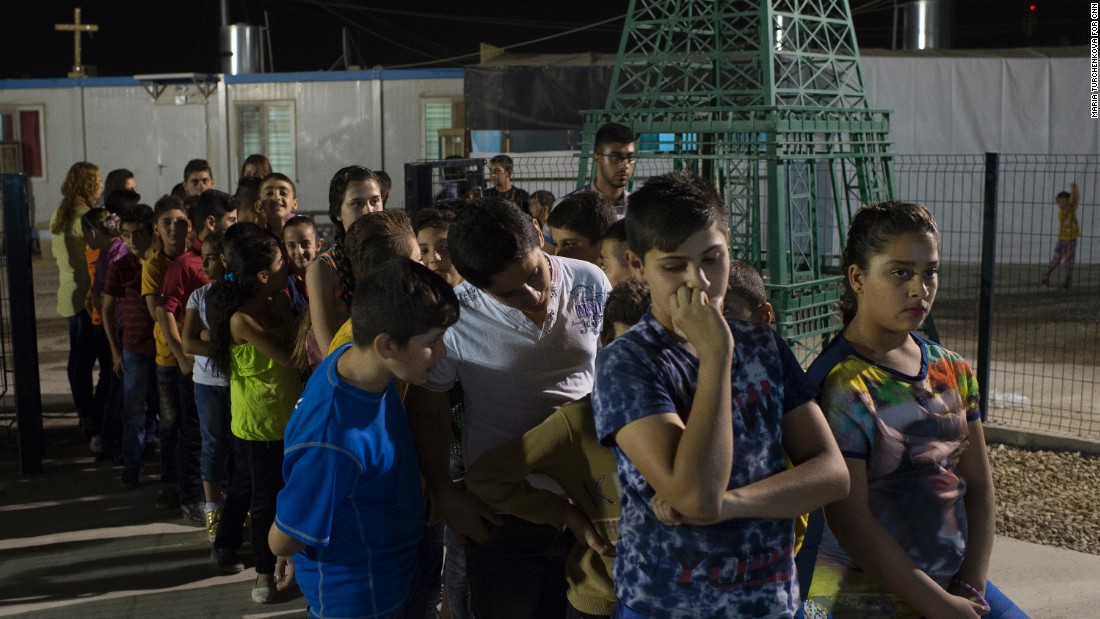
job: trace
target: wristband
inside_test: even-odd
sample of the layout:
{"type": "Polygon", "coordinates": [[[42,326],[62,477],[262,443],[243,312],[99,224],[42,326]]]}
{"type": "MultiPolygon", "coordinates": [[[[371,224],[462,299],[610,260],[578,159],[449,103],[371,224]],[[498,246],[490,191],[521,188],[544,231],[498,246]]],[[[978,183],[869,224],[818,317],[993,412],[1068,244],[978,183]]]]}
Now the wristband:
{"type": "Polygon", "coordinates": [[[983,595],[971,585],[957,578],[951,580],[951,584],[955,584],[961,587],[971,596],[981,603],[983,607],[990,608],[989,603],[983,595]]]}

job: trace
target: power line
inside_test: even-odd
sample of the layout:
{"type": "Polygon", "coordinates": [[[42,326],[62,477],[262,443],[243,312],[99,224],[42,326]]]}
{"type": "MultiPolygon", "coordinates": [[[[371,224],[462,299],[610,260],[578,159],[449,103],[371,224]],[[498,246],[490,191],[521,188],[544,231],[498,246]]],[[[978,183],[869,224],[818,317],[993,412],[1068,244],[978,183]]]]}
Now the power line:
{"type": "MultiPolygon", "coordinates": [[[[628,14],[624,14],[597,22],[558,33],[522,42],[498,47],[502,50],[508,50],[562,37],[566,36],[624,19],[628,14]]],[[[452,57],[439,60],[438,62],[447,62],[480,56],[480,52],[476,52],[452,57]]],[[[386,67],[391,69],[406,68],[411,68],[433,64],[433,62],[422,62],[418,63],[411,63],[386,67]]]]}
{"type": "Polygon", "coordinates": [[[534,20],[480,16],[445,14],[436,13],[426,14],[422,12],[368,7],[328,0],[283,0],[292,3],[323,4],[333,8],[338,8],[358,12],[413,17],[423,20],[466,22],[492,25],[519,26],[534,28],[550,29],[575,26],[577,22],[559,22],[543,20],[534,20]]]}

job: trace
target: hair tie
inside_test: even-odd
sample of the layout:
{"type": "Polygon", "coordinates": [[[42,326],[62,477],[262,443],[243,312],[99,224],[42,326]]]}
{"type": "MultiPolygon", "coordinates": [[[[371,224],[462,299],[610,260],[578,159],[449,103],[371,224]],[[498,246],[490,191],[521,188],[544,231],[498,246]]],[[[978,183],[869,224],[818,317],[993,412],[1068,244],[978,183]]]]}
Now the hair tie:
{"type": "Polygon", "coordinates": [[[235,279],[234,274],[231,272],[227,272],[224,276],[224,280],[228,282],[233,282],[235,279]]]}
{"type": "Polygon", "coordinates": [[[119,215],[111,213],[103,221],[105,228],[111,235],[116,235],[119,233],[120,219],[119,215]]]}

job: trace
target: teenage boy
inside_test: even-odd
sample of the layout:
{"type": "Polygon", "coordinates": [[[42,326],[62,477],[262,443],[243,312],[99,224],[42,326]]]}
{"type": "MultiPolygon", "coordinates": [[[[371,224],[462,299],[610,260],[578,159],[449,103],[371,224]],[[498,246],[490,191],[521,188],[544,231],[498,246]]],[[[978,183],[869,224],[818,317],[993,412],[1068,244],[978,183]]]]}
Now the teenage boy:
{"type": "MultiPolygon", "coordinates": [[[[495,508],[534,523],[568,527],[578,542],[568,555],[565,574],[569,589],[567,595],[571,607],[566,619],[580,619],[610,616],[615,602],[612,583],[613,545],[617,539],[621,492],[617,483],[615,458],[611,450],[600,444],[596,434],[590,396],[561,407],[545,421],[521,436],[484,454],[470,469],[465,481],[472,491],[495,508]],[[524,479],[533,471],[546,474],[562,486],[569,497],[531,487],[524,479]]],[[[628,330],[647,312],[650,304],[648,289],[638,280],[631,278],[611,290],[604,311],[604,325],[601,339],[604,345],[628,330]]]]}
{"type": "Polygon", "coordinates": [[[272,173],[263,179],[260,188],[261,205],[265,216],[266,230],[283,244],[282,231],[285,222],[296,213],[298,206],[295,185],[290,178],[280,173],[272,173]]]}
{"type": "Polygon", "coordinates": [[[237,220],[255,223],[262,228],[266,228],[266,215],[262,212],[260,190],[261,179],[257,177],[242,177],[238,184],[234,196],[238,205],[237,220]]]}
{"type": "MultiPolygon", "coordinates": [[[[473,610],[480,619],[503,617],[561,617],[566,610],[564,559],[574,540],[567,531],[510,517],[498,517],[481,501],[450,480],[448,469],[450,430],[449,390],[460,377],[465,394],[465,423],[462,448],[464,465],[469,466],[484,452],[533,428],[565,403],[584,397],[591,389],[593,368],[602,322],[602,306],[610,286],[605,276],[593,264],[545,254],[531,217],[514,204],[495,198],[482,198],[459,213],[447,236],[452,262],[465,281],[455,289],[462,306],[462,319],[444,336],[449,356],[438,364],[422,387],[410,387],[407,397],[422,467],[432,495],[455,533],[471,541],[467,546],[467,566],[473,610]]],[[[533,476],[530,481],[537,487],[559,488],[545,477],[533,476]]]]}
{"type": "MultiPolygon", "coordinates": [[[[198,468],[201,449],[201,435],[194,395],[193,369],[195,356],[186,354],[183,349],[182,332],[187,300],[195,290],[209,283],[202,271],[202,242],[211,231],[223,231],[236,222],[236,204],[230,195],[214,189],[208,189],[199,195],[190,214],[190,222],[196,238],[191,246],[174,259],[165,273],[158,302],[154,312],[157,322],[177,364],[175,378],[180,401],[179,414],[179,441],[176,448],[177,468],[186,472],[188,480],[198,468]]],[[[181,508],[185,518],[197,523],[205,523],[203,487],[189,485],[181,488],[181,508]]]]}
{"type": "Polygon", "coordinates": [[[123,470],[121,481],[124,487],[133,488],[138,487],[141,470],[148,413],[157,411],[154,323],[141,292],[143,258],[153,242],[154,218],[153,210],[147,205],[140,204],[123,208],[119,211],[121,236],[128,250],[121,258],[108,266],[103,296],[103,317],[104,327],[112,355],[112,370],[123,382],[122,446],[123,470]]]}
{"type": "Polygon", "coordinates": [[[174,509],[180,507],[181,486],[187,488],[189,496],[198,496],[200,484],[197,463],[193,471],[189,466],[177,471],[176,454],[180,428],[180,399],[176,375],[180,372],[175,358],[160,324],[156,319],[156,311],[165,275],[173,260],[184,253],[191,226],[182,199],[167,194],[157,201],[154,207],[155,231],[161,242],[161,249],[142,264],[141,292],[150,316],[154,320],[155,360],[160,413],[158,429],[162,467],[161,480],[163,485],[156,500],[156,507],[163,509],[174,509]]]}
{"type": "Polygon", "coordinates": [[[607,228],[600,242],[600,252],[597,264],[609,279],[614,287],[634,275],[633,274],[626,260],[627,241],[625,220],[619,220],[607,228]]]}
{"type": "Polygon", "coordinates": [[[528,192],[515,186],[512,181],[513,167],[513,159],[506,155],[498,155],[490,159],[490,166],[489,173],[492,186],[484,191],[484,197],[498,197],[509,201],[525,210],[529,210],[530,197],[528,192]]]}
{"type": "Polygon", "coordinates": [[[724,319],[720,313],[729,271],[729,234],[724,206],[710,185],[685,173],[658,176],[632,195],[627,220],[629,263],[651,292],[652,308],[636,326],[609,345],[598,358],[593,404],[600,440],[615,450],[623,498],[614,574],[623,617],[707,616],[786,617],[796,614],[800,600],[793,559],[793,517],[847,496],[847,469],[797,360],[776,333],[766,325],[724,319]],[[657,518],[660,511],[678,514],[688,526],[667,525],[657,518]],[[796,466],[787,471],[784,450],[796,466]]]}
{"type": "Polygon", "coordinates": [[[185,165],[183,188],[188,196],[198,196],[204,191],[213,187],[214,183],[214,179],[210,165],[205,159],[192,159],[185,165]]]}
{"type": "Polygon", "coordinates": [[[413,586],[417,569],[417,547],[425,527],[419,479],[419,469],[408,418],[398,395],[397,380],[413,385],[423,383],[434,366],[448,353],[443,343],[444,332],[459,318],[459,303],[449,284],[425,267],[400,257],[382,264],[358,285],[351,308],[354,339],[329,355],[312,375],[286,429],[283,473],[286,484],[278,495],[276,519],[269,532],[268,544],[277,557],[293,557],[296,580],[307,600],[310,617],[388,617],[397,614],[413,586]]]}
{"type": "Polygon", "coordinates": [[[595,166],[595,175],[592,182],[572,193],[584,191],[597,191],[612,201],[620,218],[626,214],[629,192],[625,189],[634,172],[636,163],[636,136],[630,128],[616,123],[608,123],[598,129],[595,138],[593,150],[593,158],[595,166]]]}
{"type": "Polygon", "coordinates": [[[580,192],[566,196],[549,215],[547,222],[550,228],[556,255],[585,261],[598,264],[600,256],[600,240],[607,230],[618,218],[613,204],[603,194],[596,192],[580,192]]]}

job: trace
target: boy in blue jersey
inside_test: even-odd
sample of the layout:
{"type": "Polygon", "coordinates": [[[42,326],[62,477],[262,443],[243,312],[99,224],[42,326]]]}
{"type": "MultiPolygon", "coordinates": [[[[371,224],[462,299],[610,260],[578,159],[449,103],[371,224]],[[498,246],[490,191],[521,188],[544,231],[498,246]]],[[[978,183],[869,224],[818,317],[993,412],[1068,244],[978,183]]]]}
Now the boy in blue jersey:
{"type": "Polygon", "coordinates": [[[459,303],[449,284],[421,264],[402,258],[386,262],[360,281],[350,310],[354,340],[335,350],[316,368],[286,428],[283,473],[286,484],[278,497],[276,518],[269,534],[269,546],[278,557],[292,557],[297,582],[307,600],[310,617],[390,617],[399,612],[415,580],[417,547],[424,528],[418,462],[409,425],[395,381],[421,385],[434,365],[446,354],[442,335],[459,317],[459,303]]]}
{"type": "Polygon", "coordinates": [[[626,220],[629,262],[635,274],[651,288],[652,308],[636,325],[605,348],[597,359],[593,403],[598,437],[614,449],[623,494],[614,575],[618,603],[613,618],[790,617],[798,610],[799,596],[793,558],[795,516],[846,496],[848,485],[843,461],[803,372],[786,344],[766,325],[722,318],[722,305],[729,269],[729,235],[725,210],[713,188],[688,174],[675,173],[653,178],[632,195],[626,220]],[[656,493],[684,524],[676,527],[663,523],[650,503],[656,493]],[[787,470],[784,451],[796,465],[787,470]]]}

